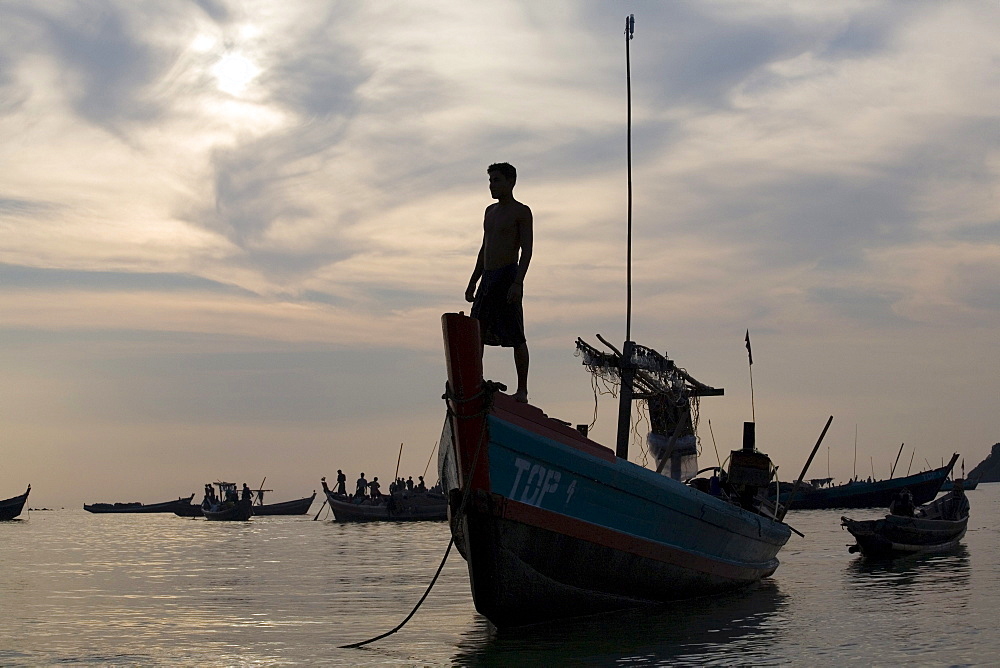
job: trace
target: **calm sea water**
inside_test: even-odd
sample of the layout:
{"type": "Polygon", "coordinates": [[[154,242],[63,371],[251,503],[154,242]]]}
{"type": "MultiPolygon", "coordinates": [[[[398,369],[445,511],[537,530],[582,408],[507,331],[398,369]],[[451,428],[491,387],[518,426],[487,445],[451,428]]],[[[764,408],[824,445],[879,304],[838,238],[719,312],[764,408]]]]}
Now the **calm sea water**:
{"type": "MultiPolygon", "coordinates": [[[[253,665],[437,666],[602,665],[846,665],[996,665],[1000,660],[1000,633],[995,619],[1000,607],[1000,484],[987,485],[969,493],[973,515],[963,547],[949,554],[870,565],[845,550],[851,537],[838,526],[842,511],[792,511],[787,519],[807,537],[792,536],[774,576],[748,592],[661,608],[580,620],[517,635],[497,635],[473,608],[464,562],[454,549],[435,587],[414,617],[399,632],[362,649],[346,650],[337,646],[383,633],[400,623],[421,596],[443,557],[449,538],[446,523],[351,525],[311,517],[257,518],[245,523],[215,523],[166,515],[92,515],[80,510],[36,511],[0,525],[0,665],[244,666],[253,665]]],[[[878,511],[845,511],[856,519],[874,517],[878,511]]]]}

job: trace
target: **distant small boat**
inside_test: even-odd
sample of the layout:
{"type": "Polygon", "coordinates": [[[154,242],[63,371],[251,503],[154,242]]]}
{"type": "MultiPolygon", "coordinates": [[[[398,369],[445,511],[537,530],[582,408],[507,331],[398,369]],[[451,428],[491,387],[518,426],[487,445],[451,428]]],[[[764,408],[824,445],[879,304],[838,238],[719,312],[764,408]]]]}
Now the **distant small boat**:
{"type": "MultiPolygon", "coordinates": [[[[919,505],[929,502],[939,493],[945,480],[951,472],[959,455],[955,453],[949,463],[937,469],[907,476],[869,482],[863,481],[854,481],[834,486],[803,486],[798,489],[791,505],[792,510],[846,508],[888,508],[895,496],[904,489],[910,490],[914,504],[919,505]]],[[[786,505],[792,490],[790,485],[781,485],[780,502],[786,505]]],[[[770,499],[774,499],[773,487],[770,499]]]]}
{"type": "Polygon", "coordinates": [[[955,479],[949,478],[944,481],[941,487],[940,491],[945,492],[949,492],[953,490],[956,482],[961,480],[964,491],[969,491],[974,490],[978,487],[979,479],[973,480],[962,478],[955,479]]]}
{"type": "MultiPolygon", "coordinates": [[[[311,496],[300,499],[276,503],[266,504],[258,503],[252,506],[253,515],[262,516],[285,515],[302,515],[308,513],[316,495],[315,490],[311,496]]],[[[258,500],[263,496],[258,491],[258,500]]]]}
{"type": "Polygon", "coordinates": [[[0,501],[0,520],[10,520],[18,517],[21,513],[31,489],[29,484],[24,494],[6,499],[0,501]]]}
{"type": "Polygon", "coordinates": [[[118,503],[104,503],[84,504],[83,509],[92,513],[167,513],[174,512],[180,506],[190,503],[194,496],[193,494],[188,497],[160,503],[150,504],[143,504],[138,502],[118,503]]]}
{"type": "Polygon", "coordinates": [[[850,546],[850,552],[861,552],[864,556],[872,557],[943,551],[951,549],[957,545],[966,532],[970,508],[968,500],[963,490],[954,490],[931,503],[916,509],[912,516],[906,515],[889,514],[884,519],[856,521],[842,516],[842,524],[856,539],[856,545],[850,546]]]}
{"type": "Polygon", "coordinates": [[[207,521],[245,521],[250,519],[253,514],[252,506],[253,500],[252,495],[245,492],[241,497],[235,483],[223,482],[216,482],[215,485],[219,487],[219,496],[213,500],[206,499],[202,505],[202,512],[207,521]]]}
{"type": "Polygon", "coordinates": [[[327,487],[325,477],[321,482],[329,505],[337,521],[344,522],[389,521],[447,521],[447,500],[445,496],[431,491],[398,493],[392,496],[386,495],[376,500],[366,497],[359,499],[349,496],[335,493],[327,487]]]}

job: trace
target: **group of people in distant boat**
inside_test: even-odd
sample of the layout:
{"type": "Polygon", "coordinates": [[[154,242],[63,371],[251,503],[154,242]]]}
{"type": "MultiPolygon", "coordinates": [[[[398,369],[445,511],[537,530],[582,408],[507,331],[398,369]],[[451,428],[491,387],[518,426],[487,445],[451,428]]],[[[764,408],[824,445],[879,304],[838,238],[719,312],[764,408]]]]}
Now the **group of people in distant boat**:
{"type": "MultiPolygon", "coordinates": [[[[377,476],[370,481],[365,477],[365,473],[361,472],[356,482],[356,491],[348,496],[346,486],[347,478],[342,470],[338,470],[336,485],[333,490],[335,494],[347,496],[361,503],[364,499],[370,499],[375,502],[385,499],[387,495],[382,493],[382,486],[377,476]]],[[[440,489],[438,485],[429,489],[426,485],[423,476],[418,476],[416,483],[411,475],[405,479],[400,477],[388,485],[388,496],[393,497],[399,494],[423,493],[440,489]]]]}
{"type": "Polygon", "coordinates": [[[205,484],[205,489],[204,498],[201,504],[203,508],[210,508],[224,502],[238,503],[241,495],[244,500],[252,499],[253,489],[252,491],[244,481],[241,492],[237,492],[235,485],[225,484],[224,498],[220,499],[211,483],[205,484]]]}

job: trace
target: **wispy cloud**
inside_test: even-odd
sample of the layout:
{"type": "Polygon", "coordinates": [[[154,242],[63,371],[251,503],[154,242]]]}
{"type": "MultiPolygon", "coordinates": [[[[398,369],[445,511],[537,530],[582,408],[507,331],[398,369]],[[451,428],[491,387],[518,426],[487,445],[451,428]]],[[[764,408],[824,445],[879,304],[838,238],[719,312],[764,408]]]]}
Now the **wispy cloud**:
{"type": "MultiPolygon", "coordinates": [[[[0,357],[11,371],[0,386],[18,410],[4,414],[11,431],[37,446],[72,453],[75,435],[88,430],[87,447],[110,456],[146,422],[178,431],[181,449],[211,438],[227,453],[246,444],[264,466],[267,440],[287,436],[324,465],[371,468],[383,450],[417,433],[429,443],[439,425],[439,313],[468,308],[462,296],[481,237],[488,163],[506,159],[519,166],[518,196],[535,211],[536,244],[525,304],[533,356],[533,398],[560,411],[592,411],[590,389],[570,353],[576,335],[621,336],[624,309],[625,137],[624,15],[637,14],[636,38],[632,41],[635,329],[646,343],[677,352],[698,376],[730,386],[716,413],[719,436],[746,417],[741,334],[748,327],[758,332],[760,405],[773,421],[760,427],[779,457],[797,457],[818,413],[835,412],[878,437],[922,439],[923,449],[951,448],[955,433],[983,451],[999,437],[995,411],[968,397],[997,397],[995,332],[1000,323],[1000,215],[997,208],[1000,10],[988,3],[572,2],[481,4],[310,2],[17,2],[0,4],[0,357]],[[882,411],[858,378],[876,373],[894,388],[882,411]],[[317,443],[336,431],[379,444],[371,450],[317,443]],[[927,384],[964,389],[944,411],[927,384]],[[931,414],[947,416],[909,436],[931,414]],[[932,355],[924,376],[909,375],[932,355]]],[[[290,480],[314,479],[292,456],[272,465],[290,480]]],[[[487,363],[502,378],[510,372],[506,351],[489,351],[487,363]]],[[[9,466],[0,481],[23,483],[9,466]]]]}

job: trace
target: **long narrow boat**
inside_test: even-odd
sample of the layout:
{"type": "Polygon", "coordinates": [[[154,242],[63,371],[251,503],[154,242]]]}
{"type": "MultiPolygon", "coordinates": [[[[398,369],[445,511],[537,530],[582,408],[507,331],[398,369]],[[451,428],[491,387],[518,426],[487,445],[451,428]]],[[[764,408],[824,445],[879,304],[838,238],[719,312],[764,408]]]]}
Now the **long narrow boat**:
{"type": "Polygon", "coordinates": [[[411,492],[389,496],[376,500],[367,497],[359,499],[346,495],[334,493],[328,486],[324,477],[321,483],[329,505],[334,514],[335,519],[340,522],[359,522],[382,521],[402,522],[417,521],[446,521],[448,511],[448,501],[443,495],[432,492],[411,492]]]}
{"type": "Polygon", "coordinates": [[[856,521],[842,516],[842,525],[856,538],[856,544],[848,548],[851,553],[860,551],[865,557],[884,557],[906,554],[947,551],[957,546],[966,532],[970,509],[969,503],[963,489],[959,487],[929,504],[918,508],[913,514],[901,515],[889,513],[884,519],[856,521]]]}
{"type": "Polygon", "coordinates": [[[84,504],[83,509],[92,513],[169,513],[174,512],[179,507],[189,504],[193,498],[193,494],[188,497],[160,503],[150,504],[145,504],[137,502],[119,503],[104,503],[84,504]]]}
{"type": "MultiPolygon", "coordinates": [[[[929,502],[938,494],[951,471],[959,455],[955,453],[948,464],[933,470],[898,478],[885,479],[872,482],[856,481],[829,487],[799,487],[791,504],[792,510],[846,508],[887,508],[898,493],[907,488],[911,492],[914,504],[919,505],[929,502]]],[[[780,502],[786,504],[792,491],[790,486],[781,487],[780,502]]]]}
{"type": "Polygon", "coordinates": [[[21,495],[2,500],[0,500],[0,521],[9,520],[13,519],[19,516],[23,510],[25,504],[31,489],[30,483],[25,493],[21,495]]]}
{"type": "Polygon", "coordinates": [[[253,514],[258,516],[283,515],[302,515],[308,513],[316,495],[315,490],[311,496],[300,499],[276,503],[266,504],[256,503],[252,508],[253,514]]]}
{"type": "MultiPolygon", "coordinates": [[[[790,527],[775,518],[782,511],[759,501],[774,471],[768,456],[756,451],[745,430],[744,449],[732,452],[729,471],[688,484],[632,463],[530,404],[518,403],[483,378],[479,322],[466,316],[449,312],[442,317],[448,375],[447,406],[448,416],[440,446],[441,479],[449,495],[449,515],[455,544],[467,562],[475,607],[499,629],[693,597],[744,587],[772,574],[778,567],[777,553],[790,537],[790,527]]],[[[643,347],[630,360],[649,389],[685,373],[670,361],[643,347]]],[[[669,462],[676,469],[677,438],[672,438],[658,468],[669,462]]],[[[606,368],[615,362],[591,357],[584,364],[606,368]]],[[[670,395],[648,392],[648,406],[670,395]]],[[[684,419],[669,430],[675,437],[684,430],[684,419]]],[[[698,384],[704,394],[719,394],[723,391],[698,384]]],[[[683,397],[684,418],[690,421],[689,404],[683,397]]],[[[678,403],[663,402],[663,408],[678,411],[678,403]]],[[[651,423],[663,415],[654,412],[651,423]]]]}

